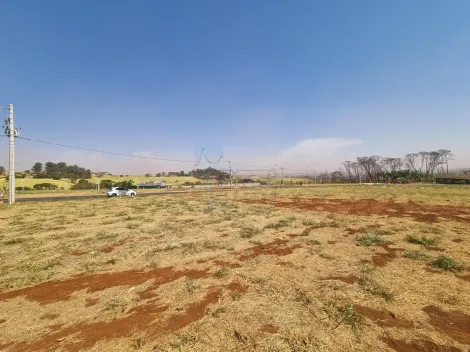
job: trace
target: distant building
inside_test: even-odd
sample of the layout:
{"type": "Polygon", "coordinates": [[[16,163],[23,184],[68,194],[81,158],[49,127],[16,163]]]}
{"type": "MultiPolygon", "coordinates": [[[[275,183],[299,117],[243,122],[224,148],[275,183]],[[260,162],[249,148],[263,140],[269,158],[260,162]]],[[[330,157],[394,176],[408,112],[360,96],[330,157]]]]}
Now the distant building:
{"type": "Polygon", "coordinates": [[[165,181],[150,181],[145,183],[139,184],[137,186],[138,189],[147,189],[162,188],[166,188],[168,187],[165,181]]]}

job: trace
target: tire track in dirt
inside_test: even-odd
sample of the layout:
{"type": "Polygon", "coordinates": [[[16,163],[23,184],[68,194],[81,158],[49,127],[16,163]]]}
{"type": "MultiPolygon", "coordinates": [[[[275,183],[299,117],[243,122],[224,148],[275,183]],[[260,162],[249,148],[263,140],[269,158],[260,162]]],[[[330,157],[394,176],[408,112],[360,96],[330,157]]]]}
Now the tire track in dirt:
{"type": "Polygon", "coordinates": [[[431,223],[439,222],[439,218],[465,223],[470,223],[470,207],[443,205],[421,204],[411,201],[404,203],[399,203],[392,201],[381,201],[374,199],[357,199],[359,200],[343,199],[307,198],[296,198],[289,201],[280,201],[265,198],[263,199],[244,199],[238,201],[249,204],[256,204],[271,205],[279,207],[300,209],[310,211],[317,211],[364,216],[376,215],[380,215],[399,218],[409,217],[418,222],[431,223]]]}

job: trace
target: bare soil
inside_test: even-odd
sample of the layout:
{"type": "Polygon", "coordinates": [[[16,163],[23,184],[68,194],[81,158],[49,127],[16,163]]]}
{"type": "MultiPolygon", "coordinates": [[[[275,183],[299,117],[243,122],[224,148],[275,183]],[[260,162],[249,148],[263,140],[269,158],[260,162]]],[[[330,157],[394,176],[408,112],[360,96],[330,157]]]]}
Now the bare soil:
{"type": "MultiPolygon", "coordinates": [[[[464,244],[469,235],[470,206],[461,203],[470,196],[442,188],[432,189],[430,195],[420,195],[420,202],[387,200],[388,192],[374,200],[359,192],[371,192],[371,188],[355,189],[358,195],[350,198],[314,197],[284,192],[271,197],[251,190],[243,200],[234,192],[212,198],[214,209],[207,211],[207,195],[195,194],[126,199],[74,201],[67,203],[26,203],[4,208],[0,220],[0,349],[7,351],[187,351],[204,352],[227,351],[416,351],[467,351],[470,340],[470,253],[464,244]],[[455,273],[432,269],[429,262],[441,253],[465,265],[464,271],[455,273]],[[439,238],[439,251],[406,242],[409,233],[439,238]],[[360,247],[354,237],[371,233],[382,238],[383,244],[360,247]],[[423,254],[412,259],[404,255],[405,250],[423,254]]],[[[399,188],[383,188],[387,191],[398,192],[399,188]]]]}

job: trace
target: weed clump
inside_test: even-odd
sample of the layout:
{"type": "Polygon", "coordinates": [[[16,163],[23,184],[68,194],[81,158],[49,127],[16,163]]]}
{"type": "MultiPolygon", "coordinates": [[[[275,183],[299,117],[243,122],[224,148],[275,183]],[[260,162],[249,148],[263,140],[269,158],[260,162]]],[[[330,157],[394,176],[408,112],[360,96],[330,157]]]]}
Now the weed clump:
{"type": "Polygon", "coordinates": [[[387,302],[393,301],[393,295],[390,291],[390,290],[385,287],[374,280],[368,276],[364,275],[361,275],[358,281],[359,284],[365,291],[377,296],[384,298],[387,302]]]}
{"type": "Polygon", "coordinates": [[[350,326],[355,330],[356,330],[361,327],[364,321],[364,319],[360,314],[356,313],[353,306],[349,304],[342,307],[337,308],[337,312],[336,315],[338,322],[334,329],[338,328],[341,324],[349,325],[350,326]]]}
{"type": "Polygon", "coordinates": [[[4,245],[11,245],[23,243],[23,242],[27,240],[24,238],[19,237],[11,239],[10,239],[3,242],[4,245]]]}
{"type": "Polygon", "coordinates": [[[240,236],[243,238],[251,238],[260,233],[261,231],[260,229],[253,227],[245,227],[240,230],[240,236]]]}
{"type": "Polygon", "coordinates": [[[412,235],[407,235],[406,237],[406,241],[413,244],[418,244],[423,246],[426,247],[432,246],[437,244],[440,241],[436,238],[432,238],[424,236],[418,237],[420,236],[412,235]]]}
{"type": "Polygon", "coordinates": [[[404,253],[404,257],[409,259],[416,260],[428,260],[430,256],[423,252],[415,250],[409,250],[411,251],[407,251],[404,253]]]}
{"type": "Polygon", "coordinates": [[[367,234],[365,235],[356,237],[356,244],[362,246],[367,246],[365,247],[373,246],[379,244],[385,243],[385,242],[382,238],[375,234],[367,234]]]}
{"type": "Polygon", "coordinates": [[[464,269],[464,267],[463,263],[458,262],[453,259],[450,257],[443,255],[441,255],[434,260],[430,263],[432,267],[439,269],[442,269],[446,271],[456,272],[464,269]]]}

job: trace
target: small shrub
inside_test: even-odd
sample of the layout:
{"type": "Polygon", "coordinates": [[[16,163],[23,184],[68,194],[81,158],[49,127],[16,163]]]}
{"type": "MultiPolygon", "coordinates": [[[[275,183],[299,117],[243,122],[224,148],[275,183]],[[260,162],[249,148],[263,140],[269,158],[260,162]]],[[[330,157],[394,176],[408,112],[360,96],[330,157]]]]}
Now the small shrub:
{"type": "Polygon", "coordinates": [[[386,288],[371,278],[365,275],[361,275],[358,281],[359,284],[365,291],[377,296],[384,298],[385,300],[389,302],[393,300],[393,294],[386,288]]]}
{"type": "Polygon", "coordinates": [[[71,190],[88,190],[95,189],[97,184],[91,183],[87,180],[83,179],[80,179],[76,185],[75,183],[72,187],[71,185],[71,190]]]}
{"type": "Polygon", "coordinates": [[[427,254],[420,251],[414,250],[409,250],[411,251],[407,251],[404,253],[404,257],[409,259],[416,260],[428,260],[429,258],[429,256],[427,254]]]}
{"type": "Polygon", "coordinates": [[[53,190],[57,189],[57,185],[50,183],[39,183],[37,184],[36,184],[32,187],[36,190],[53,190]]]}
{"type": "Polygon", "coordinates": [[[214,273],[214,276],[217,278],[222,278],[228,276],[229,272],[229,271],[226,267],[222,268],[218,270],[214,273]]]}
{"type": "Polygon", "coordinates": [[[307,220],[302,221],[302,225],[307,226],[314,226],[319,224],[318,222],[314,220],[309,219],[307,220]]]}
{"type": "Polygon", "coordinates": [[[262,231],[257,228],[253,227],[245,227],[240,230],[240,236],[243,238],[251,238],[260,233],[262,231]]]}
{"type": "Polygon", "coordinates": [[[341,325],[341,324],[345,324],[350,326],[354,329],[356,329],[360,328],[364,321],[364,319],[361,314],[356,313],[353,306],[351,305],[345,305],[347,306],[337,308],[337,312],[336,315],[338,322],[334,329],[335,329],[341,325]]]}
{"type": "Polygon", "coordinates": [[[288,220],[282,219],[284,220],[279,220],[278,222],[270,224],[269,224],[264,228],[271,229],[278,229],[284,227],[288,227],[290,223],[288,220]]]}
{"type": "Polygon", "coordinates": [[[19,187],[15,187],[16,192],[17,191],[19,191],[26,190],[24,191],[28,190],[32,190],[31,189],[30,187],[26,187],[18,186],[19,187]]]}
{"type": "Polygon", "coordinates": [[[23,243],[26,239],[24,238],[18,237],[16,238],[10,239],[3,242],[4,245],[11,245],[23,243]]]}
{"type": "Polygon", "coordinates": [[[101,181],[100,182],[100,189],[107,189],[113,186],[113,181],[111,180],[103,180],[101,181]]]}
{"type": "Polygon", "coordinates": [[[451,258],[447,256],[443,255],[441,255],[431,262],[431,266],[435,268],[442,269],[446,271],[456,272],[464,269],[464,267],[463,263],[458,262],[451,258]]]}
{"type": "Polygon", "coordinates": [[[418,237],[420,236],[411,235],[407,235],[406,237],[406,241],[410,243],[422,245],[425,247],[433,246],[434,245],[438,243],[440,241],[436,238],[431,238],[424,236],[418,237]]]}
{"type": "Polygon", "coordinates": [[[362,246],[367,246],[365,247],[373,246],[379,244],[385,243],[385,241],[380,237],[374,234],[367,234],[365,235],[356,237],[356,244],[362,246]]]}
{"type": "Polygon", "coordinates": [[[319,245],[321,244],[318,240],[308,239],[306,243],[310,245],[319,245]]]}

